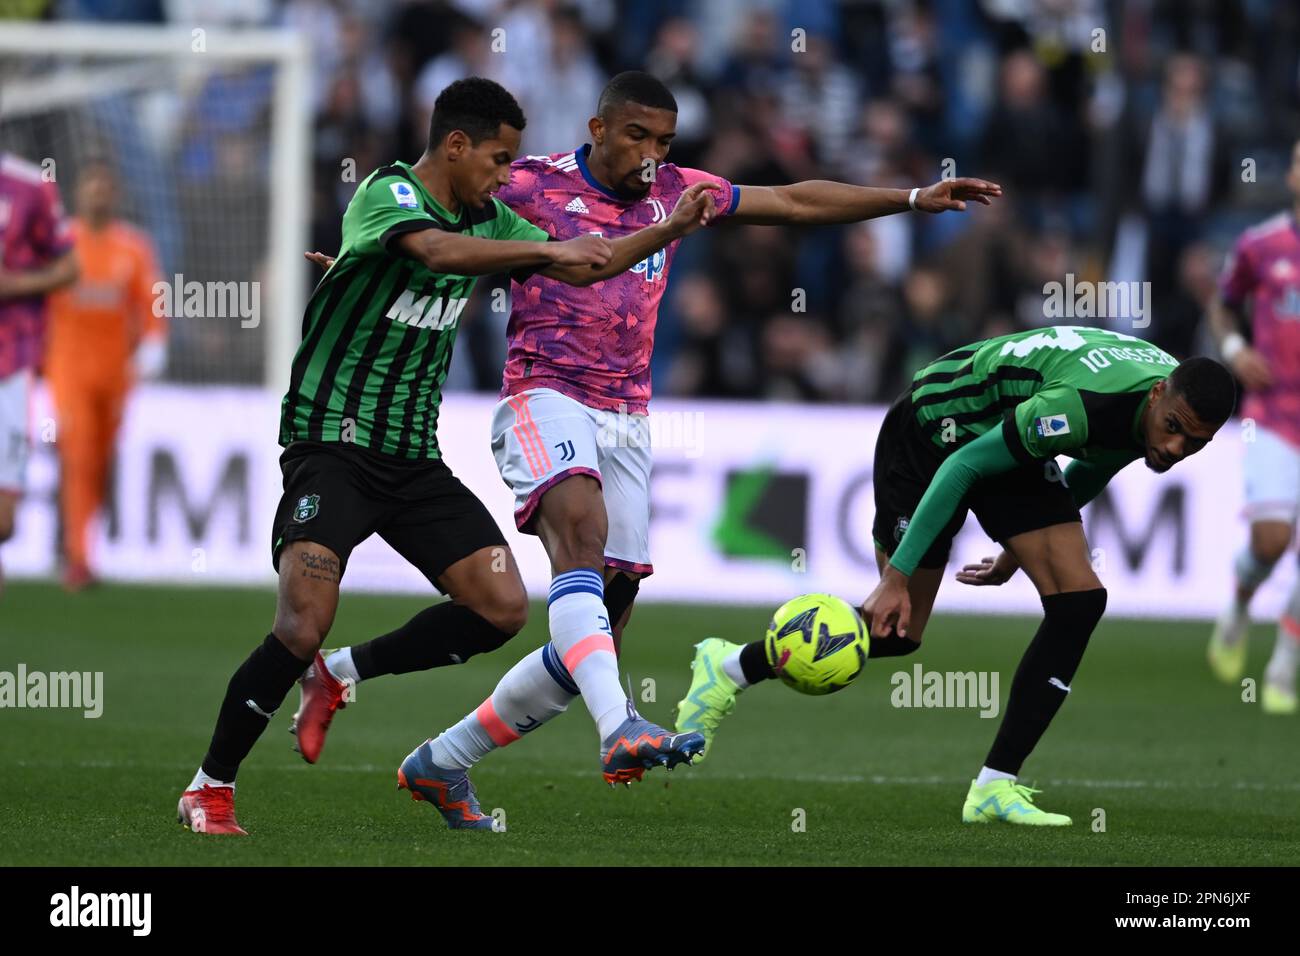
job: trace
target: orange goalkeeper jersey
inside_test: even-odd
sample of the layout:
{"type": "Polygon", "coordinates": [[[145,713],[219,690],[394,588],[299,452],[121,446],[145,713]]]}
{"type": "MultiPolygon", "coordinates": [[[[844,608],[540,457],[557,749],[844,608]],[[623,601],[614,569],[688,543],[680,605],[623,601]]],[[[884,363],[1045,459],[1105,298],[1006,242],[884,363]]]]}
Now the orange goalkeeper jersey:
{"type": "Polygon", "coordinates": [[[78,281],[72,286],[51,295],[45,373],[52,381],[77,382],[120,382],[125,386],[131,379],[131,356],[142,338],[165,332],[165,319],[154,315],[154,283],[159,279],[152,243],[139,229],[118,220],[95,232],[79,219],[74,219],[71,226],[80,272],[78,281]]]}

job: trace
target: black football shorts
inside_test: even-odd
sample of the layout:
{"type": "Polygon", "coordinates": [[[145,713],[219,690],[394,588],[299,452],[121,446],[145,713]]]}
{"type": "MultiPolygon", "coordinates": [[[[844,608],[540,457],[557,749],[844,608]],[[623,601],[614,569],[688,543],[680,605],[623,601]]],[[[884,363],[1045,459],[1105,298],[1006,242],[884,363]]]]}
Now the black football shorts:
{"type": "Polygon", "coordinates": [[[280,457],[284,490],[275,515],[272,534],[272,560],[278,572],[280,552],[293,541],[311,541],[325,546],[339,556],[342,574],[352,549],[372,534],[378,534],[437,587],[437,579],[449,566],[483,548],[506,545],[501,531],[478,498],[457,479],[442,459],[402,459],[350,444],[297,441],[288,446],[280,457]]]}
{"type": "MultiPolygon", "coordinates": [[[[946,565],[953,540],[962,527],[968,512],[973,512],[988,536],[999,544],[1019,534],[1081,519],[1080,513],[1055,461],[1050,459],[1018,467],[1006,473],[974,483],[949,522],[920,561],[918,567],[938,570],[946,565]]],[[[893,554],[930,483],[944,459],[939,449],[923,434],[915,416],[909,390],[892,404],[881,426],[874,457],[873,481],[876,512],[872,530],[875,546],[889,556],[893,554]]]]}

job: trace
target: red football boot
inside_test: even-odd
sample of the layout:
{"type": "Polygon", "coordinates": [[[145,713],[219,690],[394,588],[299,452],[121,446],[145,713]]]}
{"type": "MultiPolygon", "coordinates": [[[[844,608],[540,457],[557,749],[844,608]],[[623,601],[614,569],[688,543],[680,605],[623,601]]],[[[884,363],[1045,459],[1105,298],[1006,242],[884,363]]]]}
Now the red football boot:
{"type": "Polygon", "coordinates": [[[336,711],[346,707],[345,696],[348,684],[334,677],[326,666],[323,658],[318,651],[313,663],[300,679],[301,699],[299,710],[294,716],[290,730],[297,738],[296,749],[309,764],[317,762],[336,711]]]}
{"type": "Polygon", "coordinates": [[[198,789],[184,792],[178,804],[178,822],[186,826],[194,833],[249,835],[239,825],[234,814],[234,789],[230,787],[219,787],[205,786],[198,789]]]}

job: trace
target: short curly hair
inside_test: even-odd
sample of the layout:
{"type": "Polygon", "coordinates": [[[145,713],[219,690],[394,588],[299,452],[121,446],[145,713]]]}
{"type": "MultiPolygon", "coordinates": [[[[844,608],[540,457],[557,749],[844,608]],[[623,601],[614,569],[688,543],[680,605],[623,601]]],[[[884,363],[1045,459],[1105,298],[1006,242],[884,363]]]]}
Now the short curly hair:
{"type": "Polygon", "coordinates": [[[1237,391],[1233,377],[1226,367],[1213,359],[1206,357],[1191,357],[1180,363],[1169,377],[1170,386],[1175,393],[1182,396],[1200,421],[1212,425],[1221,425],[1230,418],[1236,405],[1237,391]]]}
{"type": "Polygon", "coordinates": [[[497,135],[501,125],[507,125],[521,131],[525,128],[526,122],[522,109],[511,93],[495,81],[480,77],[471,77],[455,81],[446,87],[436,99],[430,126],[429,150],[435,149],[454,130],[462,130],[475,146],[483,140],[497,135]]]}
{"type": "Polygon", "coordinates": [[[674,113],[678,112],[678,105],[669,88],[660,80],[651,74],[640,71],[625,71],[613,77],[603,89],[598,102],[597,115],[607,120],[612,112],[626,103],[632,103],[657,109],[663,109],[674,113]]]}

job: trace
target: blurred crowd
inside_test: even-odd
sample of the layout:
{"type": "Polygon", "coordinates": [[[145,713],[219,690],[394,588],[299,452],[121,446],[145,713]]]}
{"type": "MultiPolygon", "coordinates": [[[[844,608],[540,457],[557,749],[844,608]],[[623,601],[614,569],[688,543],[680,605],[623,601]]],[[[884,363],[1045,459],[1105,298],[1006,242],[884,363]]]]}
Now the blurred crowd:
{"type": "MultiPolygon", "coordinates": [[[[771,185],[816,177],[907,188],[949,175],[980,175],[1005,186],[1005,201],[961,215],[888,217],[861,225],[810,229],[722,226],[690,238],[680,247],[657,327],[656,394],[858,402],[889,400],[922,363],[968,341],[1056,321],[1044,309],[1044,284],[1065,279],[1151,282],[1150,325],[1112,318],[1115,329],[1149,338],[1180,357],[1204,349],[1201,315],[1234,233],[1289,203],[1282,180],[1300,109],[1300,4],[1260,0],[295,0],[54,0],[47,17],[294,26],[309,35],[313,52],[312,246],[337,250],[341,213],[363,175],[392,159],[414,160],[424,148],[433,99],[454,78],[475,74],[497,78],[517,95],[528,117],[524,153],[566,152],[586,141],[586,125],[605,79],[624,68],[646,68],[671,86],[681,109],[670,161],[705,169],[741,184],[771,185]]],[[[491,284],[484,283],[466,320],[450,387],[495,390],[501,381],[504,317],[488,310],[491,284]]],[[[265,122],[255,111],[226,109],[227,124],[265,122]]]]}

